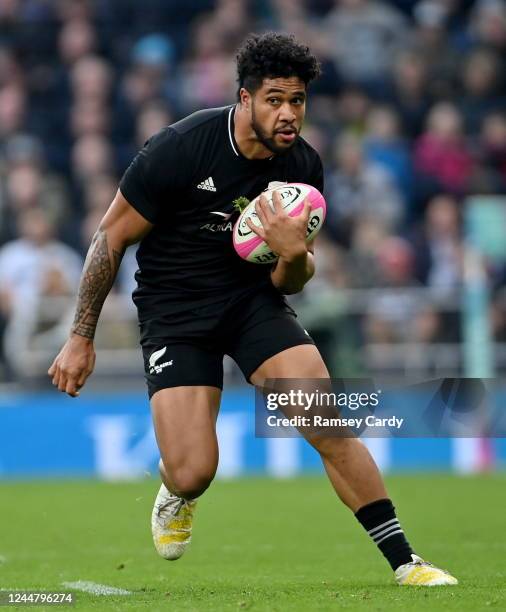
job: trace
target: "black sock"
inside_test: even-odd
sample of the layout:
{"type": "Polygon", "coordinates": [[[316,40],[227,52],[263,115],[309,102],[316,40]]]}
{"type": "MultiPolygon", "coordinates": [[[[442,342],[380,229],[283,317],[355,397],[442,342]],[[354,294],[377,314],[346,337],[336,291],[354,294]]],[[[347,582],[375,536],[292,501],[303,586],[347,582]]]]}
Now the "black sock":
{"type": "Polygon", "coordinates": [[[355,514],[356,517],[371,537],[388,561],[394,571],[401,565],[412,561],[411,555],[413,551],[405,537],[400,524],[396,516],[394,507],[390,499],[382,499],[366,505],[359,509],[355,514]]]}

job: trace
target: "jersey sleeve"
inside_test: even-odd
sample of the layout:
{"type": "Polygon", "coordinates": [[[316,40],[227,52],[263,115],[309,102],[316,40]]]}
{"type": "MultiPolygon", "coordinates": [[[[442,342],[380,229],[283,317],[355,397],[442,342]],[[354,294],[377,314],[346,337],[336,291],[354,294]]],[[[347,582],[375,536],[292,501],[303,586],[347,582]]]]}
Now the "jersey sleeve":
{"type": "Polygon", "coordinates": [[[119,187],[122,194],[129,203],[149,222],[155,223],[161,208],[166,206],[170,203],[171,195],[180,190],[184,187],[187,164],[185,158],[181,136],[173,129],[169,127],[162,130],[150,138],[135,157],[121,179],[119,187]]]}

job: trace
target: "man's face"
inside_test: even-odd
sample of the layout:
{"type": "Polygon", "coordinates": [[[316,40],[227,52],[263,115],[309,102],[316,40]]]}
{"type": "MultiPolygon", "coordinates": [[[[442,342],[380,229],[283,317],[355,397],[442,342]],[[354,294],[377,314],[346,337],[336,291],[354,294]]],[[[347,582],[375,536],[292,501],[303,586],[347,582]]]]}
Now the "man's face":
{"type": "Polygon", "coordinates": [[[304,82],[297,77],[281,77],[271,79],[267,78],[263,80],[262,86],[252,95],[244,89],[241,99],[250,108],[251,116],[251,126],[260,142],[274,153],[281,153],[289,149],[295,142],[300,132],[305,114],[306,88],[304,82]]]}

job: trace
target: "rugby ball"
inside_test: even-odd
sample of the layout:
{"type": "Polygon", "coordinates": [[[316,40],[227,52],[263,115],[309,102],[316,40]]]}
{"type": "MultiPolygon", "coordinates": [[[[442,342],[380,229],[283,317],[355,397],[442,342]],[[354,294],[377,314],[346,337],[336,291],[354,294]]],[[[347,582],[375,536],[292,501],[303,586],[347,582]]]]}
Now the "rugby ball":
{"type": "MultiPolygon", "coordinates": [[[[311,208],[306,236],[308,242],[314,238],[322,227],[326,214],[326,203],[324,197],[317,189],[310,185],[301,183],[278,184],[275,188],[265,190],[263,194],[273,209],[272,198],[274,192],[278,192],[283,208],[288,215],[293,217],[300,215],[303,209],[305,198],[309,200],[311,208]]],[[[261,223],[256,213],[255,206],[260,197],[258,197],[251,201],[241,213],[235,224],[233,232],[233,241],[234,247],[239,256],[248,262],[260,264],[270,264],[278,260],[278,255],[271,250],[267,243],[254,233],[246,223],[249,218],[255,226],[261,227],[261,223]]]]}

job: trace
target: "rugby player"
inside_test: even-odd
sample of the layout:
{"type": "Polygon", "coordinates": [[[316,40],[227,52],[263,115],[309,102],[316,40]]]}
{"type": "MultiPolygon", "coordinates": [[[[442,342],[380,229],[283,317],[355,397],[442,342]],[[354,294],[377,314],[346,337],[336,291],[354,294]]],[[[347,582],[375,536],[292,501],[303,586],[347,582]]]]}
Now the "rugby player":
{"type": "MultiPolygon", "coordinates": [[[[198,498],[212,482],[218,463],[216,424],[223,381],[223,356],[231,355],[249,383],[261,386],[266,379],[328,379],[329,373],[312,339],[304,331],[282,295],[299,292],[314,274],[313,247],[306,244],[305,236],[309,213],[308,202],[299,218],[285,215],[278,200],[273,212],[263,197],[256,209],[264,227],[255,230],[280,257],[273,268],[242,261],[233,249],[234,199],[255,197],[273,182],[305,182],[323,192],[323,172],[320,157],[299,134],[304,118],[308,85],[320,72],[319,62],[308,48],[285,34],[250,35],[237,53],[238,101],[233,106],[199,111],[167,127],[149,139],[124,174],[115,197],[92,240],[83,269],[75,316],[69,337],[48,371],[56,388],[76,398],[95,365],[94,336],[101,309],[114,280],[126,248],[139,241],[137,283],[133,298],[138,310],[146,378],[160,457],[161,486],[152,513],[152,534],[157,552],[166,559],[179,559],[190,542],[193,515],[198,498]]],[[[365,446],[355,437],[311,437],[337,495],[350,509],[389,562],[400,585],[451,585],[458,580],[415,555],[405,536],[374,461],[365,446]]]]}

